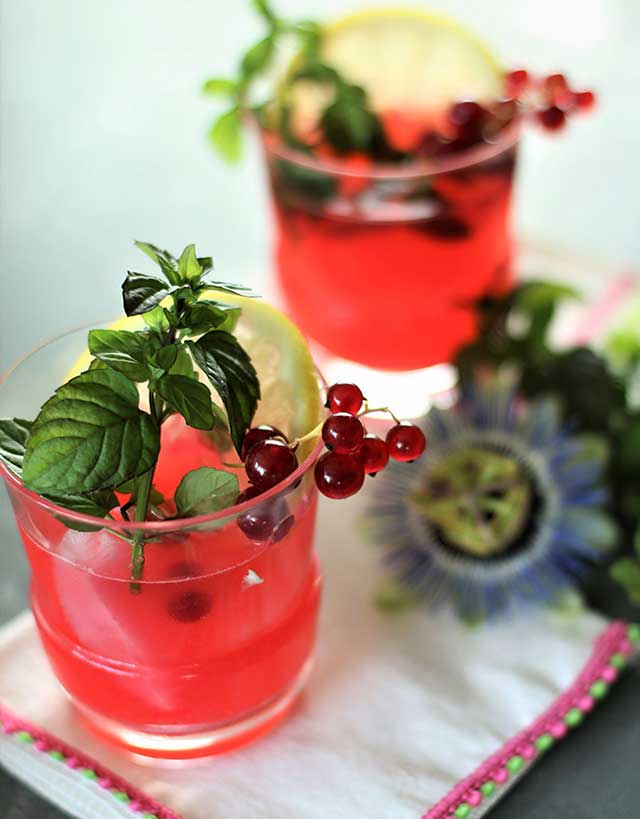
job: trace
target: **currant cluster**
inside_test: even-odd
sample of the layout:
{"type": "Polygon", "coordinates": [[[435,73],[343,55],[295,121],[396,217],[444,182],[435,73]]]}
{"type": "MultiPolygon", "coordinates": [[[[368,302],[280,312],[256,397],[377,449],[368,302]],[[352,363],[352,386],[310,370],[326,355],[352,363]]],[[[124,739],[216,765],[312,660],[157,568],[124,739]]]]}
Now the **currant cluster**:
{"type": "Polygon", "coordinates": [[[546,130],[556,131],[564,127],[568,115],[591,110],[595,104],[595,94],[590,90],[576,90],[570,87],[564,74],[556,73],[541,77],[533,77],[524,69],[518,69],[505,75],[505,94],[531,110],[536,119],[546,130]]]}
{"type": "Polygon", "coordinates": [[[367,408],[361,390],[354,384],[336,384],[329,388],[326,405],[331,413],[322,426],[322,438],[328,451],[319,458],[315,465],[314,474],[319,491],[327,497],[338,499],[349,497],[359,491],[363,484],[365,475],[374,475],[386,466],[390,458],[399,461],[410,462],[418,458],[424,450],[426,442],[423,432],[413,424],[397,422],[388,432],[385,440],[367,433],[360,417],[372,411],[367,408]]]}
{"type": "MultiPolygon", "coordinates": [[[[359,388],[354,384],[334,384],[328,389],[326,406],[332,412],[320,427],[308,433],[305,439],[315,437],[319,431],[327,450],[317,461],[314,470],[315,481],[320,493],[335,499],[346,498],[356,493],[362,486],[366,475],[374,475],[386,466],[390,458],[402,462],[413,462],[423,453],[426,443],[424,434],[417,426],[399,421],[393,416],[395,424],[388,432],[385,439],[367,433],[361,419],[366,414],[383,410],[391,414],[387,408],[369,409],[359,388]]],[[[299,467],[295,452],[300,441],[290,442],[282,431],[270,425],[260,425],[247,430],[243,440],[240,455],[250,485],[237,498],[239,504],[253,499],[285,480],[299,467]]],[[[237,525],[251,540],[277,542],[286,536],[295,521],[285,497],[281,494],[251,507],[237,516],[237,525]]],[[[300,481],[290,487],[289,492],[296,488],[300,481]]]]}

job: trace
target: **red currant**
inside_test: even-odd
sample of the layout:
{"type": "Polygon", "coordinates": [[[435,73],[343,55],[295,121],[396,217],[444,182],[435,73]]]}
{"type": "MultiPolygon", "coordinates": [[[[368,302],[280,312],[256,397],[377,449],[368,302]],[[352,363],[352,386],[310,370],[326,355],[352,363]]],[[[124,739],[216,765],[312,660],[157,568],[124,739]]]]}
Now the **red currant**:
{"type": "Polygon", "coordinates": [[[182,593],[171,600],[168,605],[168,612],[171,617],[176,620],[183,623],[194,622],[203,618],[209,613],[212,607],[212,601],[210,596],[204,592],[199,590],[191,590],[182,593]]]}
{"type": "Polygon", "coordinates": [[[280,439],[270,438],[254,445],[248,453],[245,464],[245,471],[250,482],[261,491],[266,491],[282,481],[295,471],[298,465],[296,457],[287,444],[280,439]]]}
{"type": "MultiPolygon", "coordinates": [[[[236,521],[239,528],[251,540],[260,542],[271,540],[277,541],[286,535],[293,523],[293,517],[290,513],[289,506],[284,498],[278,497],[255,504],[238,515],[236,521]],[[287,529],[284,525],[291,519],[287,529]]],[[[248,500],[260,494],[253,486],[241,493],[238,501],[248,500]]]]}
{"type": "Polygon", "coordinates": [[[554,105],[549,107],[538,112],[537,115],[539,121],[546,130],[553,131],[559,130],[564,126],[566,118],[564,111],[554,105]]]}
{"type": "Polygon", "coordinates": [[[357,385],[350,383],[339,383],[333,385],[328,389],[326,406],[334,413],[343,412],[355,415],[361,408],[364,398],[360,389],[357,385]]]}
{"type": "Polygon", "coordinates": [[[542,86],[544,91],[550,96],[553,101],[555,101],[555,96],[558,92],[565,91],[568,87],[567,81],[564,75],[560,73],[556,73],[546,77],[543,81],[542,86]]]}
{"type": "Polygon", "coordinates": [[[374,476],[387,465],[389,458],[389,452],[386,443],[376,435],[369,434],[364,438],[357,451],[357,456],[362,462],[365,473],[369,475],[374,476]]]}
{"type": "Polygon", "coordinates": [[[354,451],[363,440],[365,431],[361,421],[355,416],[345,412],[340,412],[327,418],[322,427],[322,437],[327,448],[338,453],[348,453],[354,451]]]}
{"type": "Polygon", "coordinates": [[[594,107],[596,100],[595,95],[592,91],[586,90],[586,91],[575,92],[575,103],[577,108],[581,110],[589,110],[594,107]]]}
{"type": "Polygon", "coordinates": [[[244,463],[249,452],[254,445],[262,441],[273,438],[277,439],[280,438],[286,442],[288,438],[278,429],[269,425],[262,425],[248,429],[244,436],[241,447],[240,456],[244,463]]]}
{"type": "Polygon", "coordinates": [[[363,484],[365,475],[363,466],[359,459],[353,455],[334,452],[328,452],[321,456],[316,463],[314,472],[316,484],[320,492],[326,496],[335,499],[347,498],[359,491],[363,484]]]}
{"type": "Polygon", "coordinates": [[[411,462],[417,459],[424,451],[426,444],[426,440],[424,434],[417,426],[404,422],[396,425],[389,430],[386,437],[386,442],[390,457],[396,461],[405,462],[411,462]]]}
{"type": "Polygon", "coordinates": [[[454,104],[449,111],[449,121],[456,131],[456,138],[453,142],[460,148],[468,147],[482,140],[483,128],[486,121],[486,111],[481,105],[474,101],[464,101],[454,104]]]}
{"type": "Polygon", "coordinates": [[[529,73],[524,69],[517,69],[506,74],[504,79],[506,96],[511,97],[517,97],[524,92],[529,84],[529,73]]]}

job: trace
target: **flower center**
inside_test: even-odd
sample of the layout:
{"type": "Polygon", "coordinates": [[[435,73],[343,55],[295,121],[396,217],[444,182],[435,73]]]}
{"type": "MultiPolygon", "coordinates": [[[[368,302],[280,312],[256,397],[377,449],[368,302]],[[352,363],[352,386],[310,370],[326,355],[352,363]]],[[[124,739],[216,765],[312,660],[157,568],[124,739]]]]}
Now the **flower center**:
{"type": "Polygon", "coordinates": [[[429,472],[424,485],[412,498],[426,520],[436,528],[443,541],[452,548],[477,557],[488,557],[503,553],[525,530],[534,499],[534,490],[527,472],[515,457],[476,446],[468,446],[443,456],[429,472]]]}

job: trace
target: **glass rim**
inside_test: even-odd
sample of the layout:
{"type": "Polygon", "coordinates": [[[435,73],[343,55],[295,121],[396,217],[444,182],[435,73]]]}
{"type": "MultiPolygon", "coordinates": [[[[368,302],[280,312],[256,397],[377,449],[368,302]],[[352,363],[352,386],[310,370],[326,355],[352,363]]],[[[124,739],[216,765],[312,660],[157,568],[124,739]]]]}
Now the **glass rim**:
{"type": "Polygon", "coordinates": [[[468,148],[455,155],[431,159],[421,158],[402,163],[381,162],[375,163],[367,170],[348,169],[340,160],[321,159],[308,155],[297,149],[283,144],[267,145],[265,136],[274,132],[261,126],[254,117],[254,125],[258,130],[261,142],[266,153],[296,164],[309,170],[337,176],[387,180],[408,179],[429,176],[466,169],[499,155],[515,145],[520,138],[522,130],[522,122],[517,118],[500,133],[500,138],[496,142],[484,143],[468,148]]]}
{"type": "MultiPolygon", "coordinates": [[[[20,478],[0,458],[0,477],[24,497],[28,502],[33,503],[51,514],[71,521],[122,533],[141,531],[149,533],[168,534],[180,529],[187,529],[231,518],[260,504],[281,493],[299,480],[312,466],[324,447],[320,432],[315,445],[305,459],[291,475],[268,490],[244,502],[230,506],[216,512],[192,517],[153,521],[130,522],[98,517],[68,509],[53,502],[26,487],[20,478]]],[[[41,350],[56,342],[83,330],[91,329],[102,324],[112,323],[113,319],[80,325],[49,338],[37,345],[29,352],[18,358],[0,377],[0,390],[11,374],[41,350]]],[[[320,383],[324,381],[319,370],[317,370],[320,383]]]]}

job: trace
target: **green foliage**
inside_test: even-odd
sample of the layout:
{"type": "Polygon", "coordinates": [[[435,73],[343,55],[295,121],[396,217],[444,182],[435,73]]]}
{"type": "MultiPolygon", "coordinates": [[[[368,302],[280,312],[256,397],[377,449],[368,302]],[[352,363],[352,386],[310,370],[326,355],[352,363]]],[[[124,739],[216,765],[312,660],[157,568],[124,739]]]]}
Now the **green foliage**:
{"type": "MultiPolygon", "coordinates": [[[[318,125],[324,142],[339,152],[366,151],[389,158],[393,153],[386,142],[379,119],[370,108],[365,90],[348,82],[332,67],[323,63],[320,57],[323,31],[318,23],[306,20],[291,21],[278,17],[269,4],[260,0],[254,0],[253,5],[267,27],[267,33],[246,51],[241,59],[237,76],[230,78],[215,77],[206,81],[202,87],[205,94],[226,97],[230,106],[216,118],[209,132],[209,138],[214,148],[228,161],[237,161],[242,152],[242,115],[251,109],[262,122],[268,110],[271,117],[274,112],[274,100],[270,99],[255,106],[251,106],[250,97],[253,82],[270,69],[279,45],[283,39],[293,37],[297,45],[296,72],[286,79],[290,87],[302,79],[330,86],[334,96],[321,114],[318,125]]],[[[278,129],[283,142],[299,150],[308,151],[308,147],[295,138],[290,126],[290,112],[285,99],[278,99],[275,109],[278,129]]]]}
{"type": "MultiPolygon", "coordinates": [[[[611,510],[626,534],[633,532],[640,518],[640,494],[637,489],[640,466],[640,411],[632,399],[634,376],[640,360],[640,334],[637,327],[614,334],[604,354],[583,346],[560,350],[553,349],[549,337],[552,322],[558,307],[564,300],[577,298],[575,290],[557,284],[538,281],[523,283],[504,296],[484,299],[477,305],[480,331],[476,340],[459,351],[455,361],[461,382],[469,382],[484,371],[507,367],[517,374],[519,388],[524,395],[531,398],[547,394],[555,396],[560,401],[564,418],[579,432],[592,434],[608,444],[607,478],[611,496],[611,510]]],[[[630,597],[638,602],[636,560],[624,558],[613,565],[612,574],[629,592],[630,597]]]]}
{"type": "MultiPolygon", "coordinates": [[[[139,331],[103,329],[89,331],[88,346],[93,358],[87,370],[59,387],[44,405],[33,423],[22,419],[0,419],[0,456],[31,490],[68,509],[98,518],[108,518],[119,502],[116,493],[130,496],[120,509],[125,520],[129,521],[129,510],[135,507],[135,521],[145,521],[151,504],[157,516],[164,500],[153,487],[153,476],[159,453],[161,424],[172,414],[180,414],[188,425],[201,430],[228,430],[238,451],[255,412],[260,393],[258,378],[249,357],[232,333],[241,309],[200,296],[217,292],[250,295],[245,287],[208,278],[214,265],[210,257],[198,257],[193,243],[187,246],[178,258],[150,243],[136,242],[136,246],[160,268],[160,276],[129,272],[122,286],[124,311],[129,316],[143,316],[145,326],[139,331]],[[199,364],[217,391],[227,414],[213,402],[210,388],[198,379],[195,364],[199,364]],[[139,384],[147,385],[149,412],[140,408],[139,384]]],[[[237,478],[228,472],[204,469],[185,477],[175,501],[179,512],[186,515],[218,510],[234,502],[238,492],[237,478]]],[[[132,577],[137,581],[142,574],[144,537],[138,530],[130,537],[117,533],[132,544],[132,577]]],[[[66,526],[86,531],[101,528],[101,524],[85,524],[60,515],[66,526]]]]}
{"type": "Polygon", "coordinates": [[[221,510],[233,504],[238,496],[239,488],[237,477],[228,472],[208,467],[201,467],[187,473],[182,479],[175,493],[175,504],[180,517],[185,517],[208,514],[221,510]]]}

